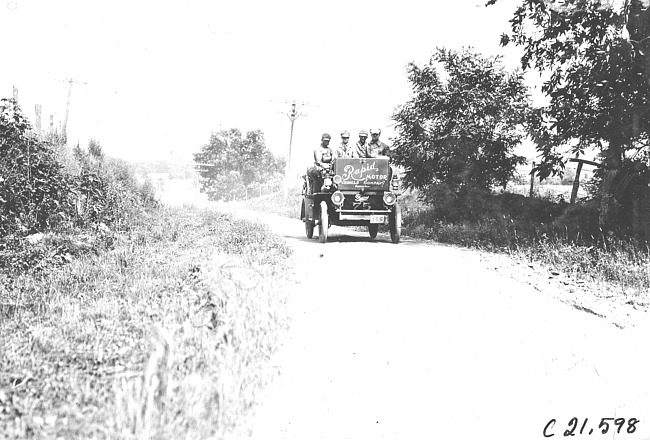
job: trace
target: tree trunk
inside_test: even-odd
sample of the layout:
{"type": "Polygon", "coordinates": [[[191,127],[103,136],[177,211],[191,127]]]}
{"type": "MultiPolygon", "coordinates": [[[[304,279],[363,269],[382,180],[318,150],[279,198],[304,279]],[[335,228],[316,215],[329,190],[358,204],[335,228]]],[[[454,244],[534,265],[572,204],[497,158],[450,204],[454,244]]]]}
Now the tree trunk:
{"type": "Polygon", "coordinates": [[[629,7],[626,25],[632,47],[632,54],[636,62],[645,74],[646,78],[650,78],[650,0],[629,0],[629,7]]]}
{"type": "Polygon", "coordinates": [[[606,153],[604,164],[605,168],[601,185],[601,200],[599,214],[599,226],[604,231],[609,231],[617,229],[621,224],[621,216],[622,214],[621,205],[617,197],[617,185],[619,175],[621,170],[622,154],[622,142],[619,140],[611,140],[606,153]]]}

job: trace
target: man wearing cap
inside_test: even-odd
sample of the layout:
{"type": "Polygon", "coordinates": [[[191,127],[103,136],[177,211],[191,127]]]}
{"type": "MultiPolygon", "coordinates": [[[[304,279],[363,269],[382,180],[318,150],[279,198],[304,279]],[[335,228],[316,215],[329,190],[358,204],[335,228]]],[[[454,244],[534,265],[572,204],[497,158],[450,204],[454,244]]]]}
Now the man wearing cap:
{"type": "Polygon", "coordinates": [[[314,165],[308,169],[307,173],[314,183],[313,188],[314,192],[320,190],[322,183],[322,177],[321,179],[322,170],[329,166],[332,159],[333,154],[332,150],[329,146],[329,144],[331,137],[328,133],[324,133],[321,137],[321,142],[319,146],[314,149],[314,165]]]}
{"type": "Polygon", "coordinates": [[[367,157],[367,145],[366,140],[367,142],[368,133],[364,130],[359,131],[359,140],[352,149],[352,157],[357,158],[363,158],[367,157]]]}
{"type": "Polygon", "coordinates": [[[350,135],[348,131],[343,131],[341,134],[341,143],[334,151],[336,157],[352,157],[352,147],[349,142],[350,135]]]}
{"type": "MultiPolygon", "coordinates": [[[[382,156],[390,158],[388,145],[379,140],[379,137],[382,131],[378,128],[374,128],[370,130],[371,137],[371,141],[367,145],[367,157],[377,157],[382,156]]],[[[392,166],[389,166],[389,180],[392,179],[393,173],[392,166]]]]}
{"type": "Polygon", "coordinates": [[[389,156],[389,146],[378,139],[381,133],[381,130],[377,128],[370,129],[371,141],[367,145],[367,157],[389,156]]]}

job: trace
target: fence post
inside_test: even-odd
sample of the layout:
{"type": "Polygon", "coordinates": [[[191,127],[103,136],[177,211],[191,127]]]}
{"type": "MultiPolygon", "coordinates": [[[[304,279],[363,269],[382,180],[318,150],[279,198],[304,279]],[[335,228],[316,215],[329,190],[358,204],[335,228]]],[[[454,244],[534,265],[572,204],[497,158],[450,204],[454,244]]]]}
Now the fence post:
{"type": "Polygon", "coordinates": [[[583,162],[578,162],[578,163],[573,184],[571,196],[570,201],[571,204],[574,204],[577,197],[578,189],[579,191],[580,176],[583,164],[583,162]]]}
{"type": "Polygon", "coordinates": [[[530,174],[530,180],[529,197],[533,198],[534,179],[534,174],[535,176],[534,170],[535,166],[535,162],[533,160],[532,164],[532,168],[530,174]]]}

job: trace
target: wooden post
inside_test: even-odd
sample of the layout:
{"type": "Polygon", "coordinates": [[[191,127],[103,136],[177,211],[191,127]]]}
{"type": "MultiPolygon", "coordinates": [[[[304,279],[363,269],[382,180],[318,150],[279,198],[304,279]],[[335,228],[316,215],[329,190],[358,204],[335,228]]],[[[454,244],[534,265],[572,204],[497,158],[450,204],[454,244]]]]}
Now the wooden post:
{"type": "Polygon", "coordinates": [[[574,204],[577,196],[577,194],[579,187],[579,181],[582,168],[583,164],[583,162],[578,162],[578,163],[573,184],[571,196],[570,201],[571,204],[574,204]]]}
{"type": "Polygon", "coordinates": [[[40,104],[36,104],[35,107],[35,125],[36,131],[40,139],[42,133],[41,130],[41,119],[42,109],[40,104]]]}
{"type": "Polygon", "coordinates": [[[535,163],[533,160],[532,165],[532,167],[530,175],[530,180],[529,197],[533,198],[534,179],[534,173],[535,163]]]}
{"type": "Polygon", "coordinates": [[[572,158],[568,160],[571,162],[577,162],[578,164],[573,184],[570,202],[572,204],[574,203],[577,197],[577,193],[579,188],[579,181],[582,168],[583,164],[591,165],[597,167],[602,167],[602,165],[596,162],[584,159],[572,158]]]}

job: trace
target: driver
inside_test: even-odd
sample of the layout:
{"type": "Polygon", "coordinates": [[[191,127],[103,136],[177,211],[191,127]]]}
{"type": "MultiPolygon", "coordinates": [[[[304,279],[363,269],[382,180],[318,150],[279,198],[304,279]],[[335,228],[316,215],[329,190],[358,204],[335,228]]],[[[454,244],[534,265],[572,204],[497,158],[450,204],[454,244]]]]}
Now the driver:
{"type": "Polygon", "coordinates": [[[329,145],[331,137],[327,132],[321,135],[321,144],[315,148],[313,153],[314,159],[314,165],[309,168],[307,172],[308,175],[314,184],[313,186],[314,192],[319,189],[320,189],[323,183],[322,177],[322,171],[330,166],[333,154],[332,150],[329,145]]]}

